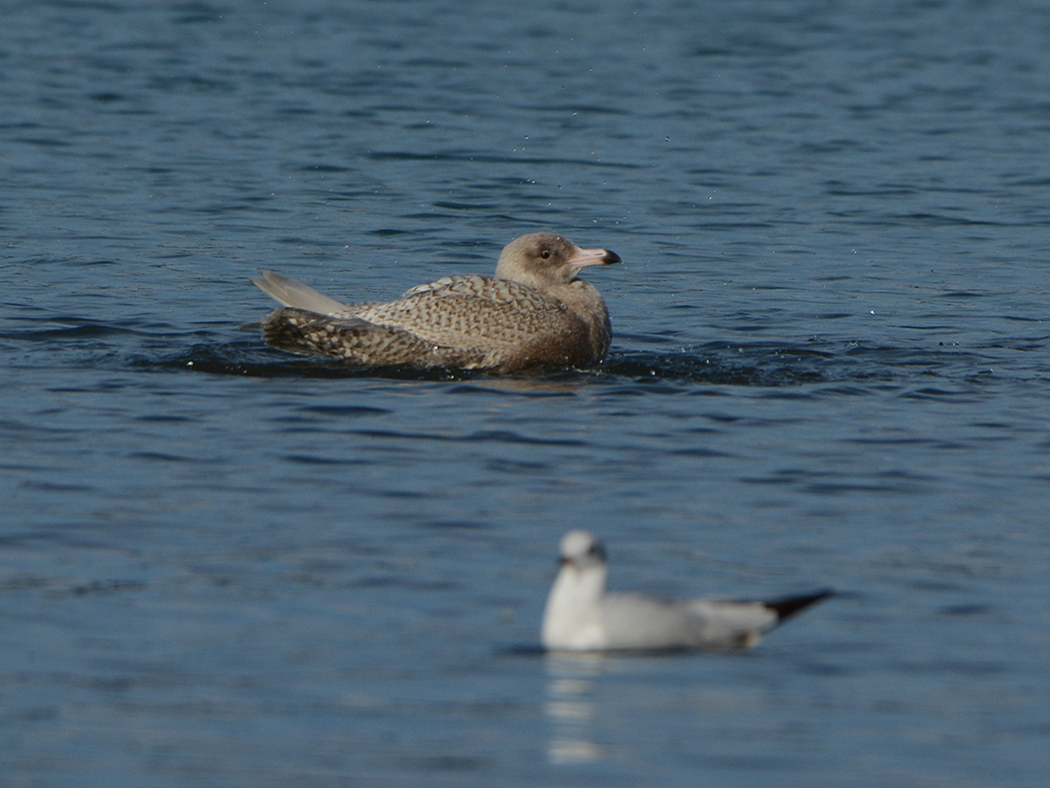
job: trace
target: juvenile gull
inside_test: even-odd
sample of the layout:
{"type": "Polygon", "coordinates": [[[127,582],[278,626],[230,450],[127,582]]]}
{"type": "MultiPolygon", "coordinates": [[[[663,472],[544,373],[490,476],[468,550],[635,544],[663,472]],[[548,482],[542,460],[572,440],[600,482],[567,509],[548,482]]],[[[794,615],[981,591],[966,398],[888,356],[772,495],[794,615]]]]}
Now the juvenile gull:
{"type": "Polygon", "coordinates": [[[557,233],[534,233],[517,238],[503,249],[494,276],[476,275],[449,276],[408,290],[398,301],[349,304],[334,300],[305,285],[267,270],[252,282],[283,305],[262,320],[263,338],[275,348],[370,366],[400,365],[510,371],[535,366],[591,367],[602,363],[611,341],[611,325],[604,301],[595,287],[577,277],[583,267],[621,262],[616,254],[605,249],[583,249],[557,233]]]}
{"type": "Polygon", "coordinates": [[[609,651],[632,652],[660,652],[686,650],[743,648],[754,645],[764,633],[803,609],[833,594],[828,590],[771,601],[736,601],[701,599],[672,601],[635,594],[606,592],[607,568],[603,546],[591,533],[575,529],[564,536],[560,546],[561,566],[547,601],[542,624],[541,641],[547,651],[594,652],[609,651]]]}

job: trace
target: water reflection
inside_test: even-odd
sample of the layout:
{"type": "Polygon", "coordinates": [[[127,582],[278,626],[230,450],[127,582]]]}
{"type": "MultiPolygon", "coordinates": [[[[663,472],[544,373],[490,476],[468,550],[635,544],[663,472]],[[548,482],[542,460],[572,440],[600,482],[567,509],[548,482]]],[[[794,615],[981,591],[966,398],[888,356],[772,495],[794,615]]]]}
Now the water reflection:
{"type": "Polygon", "coordinates": [[[605,753],[595,741],[594,721],[595,705],[592,700],[595,689],[594,679],[604,672],[605,661],[602,657],[591,655],[575,656],[550,656],[545,660],[549,678],[545,711],[551,722],[551,734],[547,749],[548,761],[553,764],[574,764],[595,762],[603,759],[605,753]]]}

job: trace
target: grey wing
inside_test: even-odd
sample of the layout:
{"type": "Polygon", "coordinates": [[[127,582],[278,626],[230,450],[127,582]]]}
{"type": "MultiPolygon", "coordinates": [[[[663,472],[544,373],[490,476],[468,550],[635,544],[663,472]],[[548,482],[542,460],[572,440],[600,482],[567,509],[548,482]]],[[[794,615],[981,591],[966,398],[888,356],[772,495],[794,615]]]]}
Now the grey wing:
{"type": "Polygon", "coordinates": [[[626,650],[661,650],[707,648],[735,648],[753,644],[761,633],[776,624],[777,614],[760,603],[727,603],[707,600],[685,601],[671,601],[634,594],[608,594],[602,601],[602,617],[610,648],[626,650]]]}
{"type": "Polygon", "coordinates": [[[607,647],[613,650],[666,650],[698,647],[701,621],[686,607],[678,603],[636,594],[607,594],[601,601],[601,621],[607,637],[607,647]]]}
{"type": "Polygon", "coordinates": [[[752,645],[762,634],[775,626],[779,620],[777,612],[760,601],[728,601],[704,599],[699,599],[684,603],[692,613],[703,621],[703,629],[705,637],[728,646],[752,645]]]}

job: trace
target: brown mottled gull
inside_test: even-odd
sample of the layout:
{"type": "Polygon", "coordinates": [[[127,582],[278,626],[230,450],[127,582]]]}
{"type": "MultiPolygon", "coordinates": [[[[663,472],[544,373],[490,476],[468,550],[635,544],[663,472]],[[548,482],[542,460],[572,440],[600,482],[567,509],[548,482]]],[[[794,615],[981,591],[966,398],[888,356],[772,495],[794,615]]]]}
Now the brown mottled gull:
{"type": "Polygon", "coordinates": [[[536,233],[520,237],[506,246],[499,259],[495,276],[465,275],[446,277],[408,290],[398,301],[347,304],[328,297],[305,285],[266,270],[252,282],[283,305],[262,320],[263,337],[270,346],[297,353],[347,361],[366,366],[400,365],[510,371],[536,366],[591,367],[602,363],[611,341],[611,325],[604,301],[595,287],[576,277],[583,267],[621,262],[616,254],[605,249],[582,249],[560,234],[536,233]]]}

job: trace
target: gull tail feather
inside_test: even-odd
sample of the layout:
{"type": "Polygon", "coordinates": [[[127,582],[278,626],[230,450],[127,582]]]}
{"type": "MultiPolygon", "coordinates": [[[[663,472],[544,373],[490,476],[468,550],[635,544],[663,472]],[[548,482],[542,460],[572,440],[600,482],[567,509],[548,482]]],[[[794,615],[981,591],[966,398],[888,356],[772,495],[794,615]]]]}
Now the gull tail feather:
{"type": "Polygon", "coordinates": [[[268,270],[261,270],[261,278],[252,278],[251,281],[264,292],[283,305],[326,315],[338,315],[346,313],[347,305],[329,297],[306,285],[268,270]]]}

